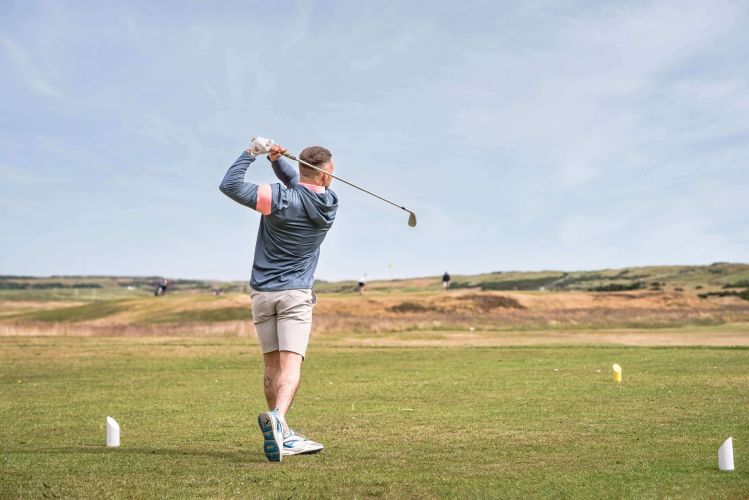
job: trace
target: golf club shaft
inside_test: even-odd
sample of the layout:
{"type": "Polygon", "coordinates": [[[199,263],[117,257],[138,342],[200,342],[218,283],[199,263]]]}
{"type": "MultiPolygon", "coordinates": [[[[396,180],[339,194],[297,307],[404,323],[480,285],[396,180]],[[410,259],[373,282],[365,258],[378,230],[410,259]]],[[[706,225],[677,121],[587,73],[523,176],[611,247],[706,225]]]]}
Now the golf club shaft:
{"type": "Polygon", "coordinates": [[[404,207],[382,197],[332,174],[307,162],[296,157],[287,152],[286,152],[280,154],[292,160],[297,161],[302,164],[317,171],[321,172],[332,177],[337,180],[355,188],[405,211],[412,213],[412,212],[404,207]]]}

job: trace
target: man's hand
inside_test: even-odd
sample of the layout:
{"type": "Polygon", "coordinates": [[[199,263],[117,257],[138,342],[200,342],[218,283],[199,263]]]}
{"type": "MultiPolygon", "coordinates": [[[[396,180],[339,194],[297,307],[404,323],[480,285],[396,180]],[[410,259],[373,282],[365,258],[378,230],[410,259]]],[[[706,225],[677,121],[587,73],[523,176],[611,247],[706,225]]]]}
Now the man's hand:
{"type": "Polygon", "coordinates": [[[282,147],[282,146],[275,144],[270,148],[270,150],[268,156],[268,157],[271,161],[275,161],[279,159],[281,155],[287,151],[287,149],[282,147]]]}
{"type": "Polygon", "coordinates": [[[252,138],[250,146],[246,151],[255,156],[269,153],[271,148],[274,144],[273,140],[261,137],[252,138]]]}

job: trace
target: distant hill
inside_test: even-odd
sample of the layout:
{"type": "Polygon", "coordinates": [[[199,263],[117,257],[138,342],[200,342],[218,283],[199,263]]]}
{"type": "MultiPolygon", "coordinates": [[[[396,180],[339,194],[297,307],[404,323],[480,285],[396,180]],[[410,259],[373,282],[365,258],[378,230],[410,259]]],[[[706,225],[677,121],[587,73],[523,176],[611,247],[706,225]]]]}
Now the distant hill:
{"type": "MultiPolygon", "coordinates": [[[[476,275],[452,275],[451,289],[501,290],[596,291],[603,292],[637,290],[701,290],[705,293],[717,293],[721,290],[749,289],[749,264],[717,262],[709,265],[697,266],[656,266],[569,272],[561,271],[500,271],[476,275]]],[[[54,276],[48,277],[0,276],[0,299],[23,298],[33,300],[81,300],[114,299],[150,294],[160,279],[156,276],[134,277],[102,276],[54,276]]],[[[408,292],[431,291],[441,288],[441,275],[417,278],[373,281],[368,284],[368,290],[386,292],[408,292]]],[[[209,293],[216,288],[226,292],[245,292],[248,286],[246,281],[217,281],[182,279],[169,279],[169,292],[209,293]]],[[[314,287],[318,293],[345,293],[355,291],[356,281],[329,282],[318,279],[314,287]]]]}
{"type": "MultiPolygon", "coordinates": [[[[130,277],[114,276],[55,276],[45,277],[11,276],[0,276],[0,299],[57,300],[95,300],[124,298],[152,294],[161,277],[155,276],[130,277]]],[[[242,292],[248,287],[245,282],[228,282],[186,279],[169,279],[168,288],[170,293],[198,292],[209,293],[216,287],[225,292],[242,292]]]]}
{"type": "MultiPolygon", "coordinates": [[[[726,288],[749,288],[749,264],[717,262],[709,265],[697,266],[656,266],[569,272],[561,271],[500,271],[476,275],[452,275],[451,289],[472,288],[483,290],[498,290],[599,291],[603,292],[645,289],[691,289],[711,291],[726,288]]],[[[381,281],[373,281],[367,285],[371,290],[394,291],[411,291],[440,289],[441,285],[441,275],[431,277],[381,281]]],[[[315,289],[321,292],[341,292],[354,289],[356,283],[352,281],[345,282],[318,282],[315,289]]]]}
{"type": "MultiPolygon", "coordinates": [[[[319,298],[314,329],[319,333],[346,335],[367,332],[438,332],[494,332],[516,331],[642,329],[716,326],[731,324],[749,326],[749,264],[716,263],[704,266],[663,266],[575,272],[550,271],[530,272],[505,271],[476,275],[455,275],[450,292],[442,291],[441,276],[369,282],[367,294],[358,295],[354,281],[318,282],[315,286],[319,298]]],[[[246,322],[252,318],[246,282],[171,279],[166,296],[153,297],[159,277],[71,276],[34,277],[0,276],[0,336],[7,335],[231,335],[246,335],[252,330],[246,322]]]]}

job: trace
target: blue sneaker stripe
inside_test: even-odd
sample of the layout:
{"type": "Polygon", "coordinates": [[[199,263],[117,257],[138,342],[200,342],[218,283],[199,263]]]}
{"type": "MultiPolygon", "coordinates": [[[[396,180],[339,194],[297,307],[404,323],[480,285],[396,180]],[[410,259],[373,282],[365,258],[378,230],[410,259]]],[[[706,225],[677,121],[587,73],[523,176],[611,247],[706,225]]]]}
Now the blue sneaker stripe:
{"type": "Polygon", "coordinates": [[[283,426],[275,413],[271,412],[266,412],[258,415],[258,423],[264,439],[263,449],[267,459],[270,461],[282,461],[282,456],[281,450],[282,444],[282,433],[277,430],[283,426]]]}

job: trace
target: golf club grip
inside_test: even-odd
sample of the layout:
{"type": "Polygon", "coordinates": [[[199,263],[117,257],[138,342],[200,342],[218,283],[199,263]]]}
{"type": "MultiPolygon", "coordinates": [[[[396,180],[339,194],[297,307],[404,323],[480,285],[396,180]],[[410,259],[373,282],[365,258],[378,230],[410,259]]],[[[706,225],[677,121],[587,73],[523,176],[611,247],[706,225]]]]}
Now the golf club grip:
{"type": "Polygon", "coordinates": [[[288,152],[283,152],[282,155],[292,160],[297,161],[302,164],[317,171],[321,172],[334,178],[346,184],[362,191],[405,211],[412,213],[412,212],[404,207],[382,197],[358,186],[352,183],[334,175],[324,170],[296,157],[288,152]]]}

